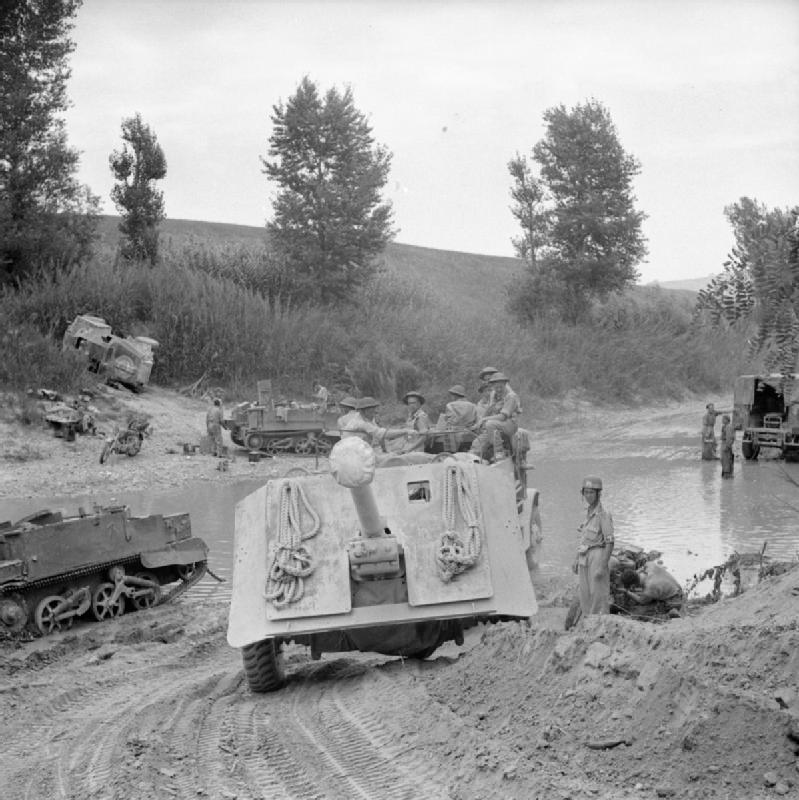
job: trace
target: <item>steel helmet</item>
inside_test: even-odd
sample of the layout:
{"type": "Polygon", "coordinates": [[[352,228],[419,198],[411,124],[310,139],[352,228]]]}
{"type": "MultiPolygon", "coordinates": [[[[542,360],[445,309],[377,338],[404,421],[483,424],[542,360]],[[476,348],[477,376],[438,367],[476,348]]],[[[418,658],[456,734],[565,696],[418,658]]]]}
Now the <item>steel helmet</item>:
{"type": "Polygon", "coordinates": [[[355,409],[357,406],[358,400],[351,396],[346,396],[339,401],[339,406],[343,408],[355,409]]]}
{"type": "Polygon", "coordinates": [[[582,486],[582,490],[591,489],[601,491],[603,488],[602,478],[595,476],[587,476],[583,479],[582,486]]]}

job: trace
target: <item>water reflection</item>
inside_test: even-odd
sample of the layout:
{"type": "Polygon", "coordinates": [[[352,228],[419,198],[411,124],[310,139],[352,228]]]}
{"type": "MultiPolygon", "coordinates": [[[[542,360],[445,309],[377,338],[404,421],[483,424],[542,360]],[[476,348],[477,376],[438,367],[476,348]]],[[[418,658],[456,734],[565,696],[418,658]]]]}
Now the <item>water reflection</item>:
{"type": "Polygon", "coordinates": [[[799,489],[786,479],[787,474],[799,481],[799,465],[772,461],[739,463],[733,480],[721,480],[719,462],[703,462],[696,457],[682,459],[634,458],[549,461],[532,473],[532,481],[542,492],[542,511],[545,533],[542,573],[551,574],[571,565],[577,538],[576,529],[585,511],[579,491],[582,477],[587,474],[599,474],[605,482],[604,502],[612,509],[618,540],[661,551],[666,565],[679,581],[683,582],[698,571],[722,562],[731,552],[758,552],[767,541],[767,554],[778,559],[794,559],[799,549],[799,529],[795,507],[799,507],[799,489]]]}

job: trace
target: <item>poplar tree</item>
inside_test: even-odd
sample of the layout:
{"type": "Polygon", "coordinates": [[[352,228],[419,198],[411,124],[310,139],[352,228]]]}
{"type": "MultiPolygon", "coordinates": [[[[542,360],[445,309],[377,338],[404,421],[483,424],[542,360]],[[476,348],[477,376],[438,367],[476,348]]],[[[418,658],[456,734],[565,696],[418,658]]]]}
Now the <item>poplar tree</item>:
{"type": "Polygon", "coordinates": [[[159,223],[165,218],[163,193],[156,188],[156,181],[163,179],[167,173],[166,158],[155,134],[138,113],[132,117],[124,119],[121,126],[123,145],[121,150],[115,150],[109,158],[111,170],[117,182],[111,192],[111,196],[122,217],[119,228],[121,234],[120,253],[125,259],[149,261],[152,266],[158,262],[159,223]]]}
{"type": "Polygon", "coordinates": [[[62,268],[88,256],[91,252],[100,200],[76,180],[79,152],[68,146],[63,114],[68,107],[67,84],[70,74],[68,59],[75,46],[69,35],[81,0],[3,0],[0,16],[0,282],[19,284],[31,274],[41,270],[62,268]]]}
{"type": "Polygon", "coordinates": [[[325,304],[343,300],[376,270],[376,258],[393,236],[391,205],[380,197],[390,171],[391,155],[384,146],[376,144],[366,117],[355,106],[351,90],[329,89],[323,97],[314,82],[305,76],[291,98],[274,106],[271,118],[273,129],[269,142],[268,158],[262,158],[263,172],[278,186],[273,201],[273,217],[267,224],[271,245],[291,274],[296,299],[325,304]]]}
{"type": "Polygon", "coordinates": [[[517,203],[512,209],[522,226],[523,236],[515,242],[517,253],[526,260],[528,269],[519,286],[513,287],[512,309],[521,317],[534,317],[553,308],[566,320],[575,323],[585,315],[593,299],[601,299],[634,283],[638,276],[636,266],[646,256],[647,250],[641,227],[646,215],[636,209],[632,181],[640,171],[640,163],[623,148],[608,110],[598,101],[592,100],[568,110],[562,104],[545,111],[546,134],[534,147],[532,157],[538,168],[538,177],[527,160],[517,156],[509,165],[514,182],[512,193],[517,203]]]}

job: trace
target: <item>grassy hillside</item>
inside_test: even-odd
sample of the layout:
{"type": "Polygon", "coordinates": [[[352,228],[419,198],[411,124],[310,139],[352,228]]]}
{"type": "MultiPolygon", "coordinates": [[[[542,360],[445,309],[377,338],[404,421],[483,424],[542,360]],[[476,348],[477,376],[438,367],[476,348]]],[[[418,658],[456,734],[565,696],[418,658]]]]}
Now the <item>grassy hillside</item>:
{"type": "MultiPolygon", "coordinates": [[[[524,267],[517,258],[482,255],[455,251],[449,251],[391,242],[386,249],[384,263],[387,270],[408,279],[424,293],[449,302],[457,308],[468,312],[482,312],[504,308],[508,284],[524,267]]],[[[252,247],[269,241],[265,227],[166,218],[161,225],[161,240],[164,247],[178,249],[187,244],[201,242],[210,248],[226,245],[252,247]]],[[[691,299],[712,277],[659,282],[641,288],[659,287],[691,299]]],[[[100,217],[98,233],[101,244],[114,249],[117,245],[119,217],[110,215],[100,217]]]]}
{"type": "MultiPolygon", "coordinates": [[[[391,243],[385,252],[385,266],[389,271],[409,279],[422,291],[440,298],[449,298],[458,308],[473,310],[500,308],[504,306],[506,286],[515,273],[521,269],[521,263],[515,258],[488,256],[391,243]]],[[[226,245],[254,246],[267,241],[265,228],[230,224],[172,219],[166,219],[161,226],[162,246],[179,248],[191,242],[202,242],[210,247],[226,245]]],[[[98,228],[100,243],[114,248],[118,239],[118,216],[102,216],[98,228]]]]}
{"type": "Polygon", "coordinates": [[[547,413],[552,401],[583,396],[612,403],[679,396],[688,391],[720,391],[736,375],[752,370],[746,359],[746,330],[696,329],[693,320],[694,292],[643,286],[593,306],[587,318],[577,326],[549,318],[524,327],[503,313],[507,286],[520,267],[518,260],[396,244],[387,247],[383,273],[357,290],[339,307],[303,307],[286,301],[264,254],[265,230],[257,227],[167,219],[162,228],[163,268],[125,263],[115,258],[119,218],[106,216],[100,220],[98,254],[92,261],[61,272],[43,274],[17,290],[0,291],[0,341],[4,346],[4,360],[0,364],[0,387],[46,386],[64,390],[81,382],[81,364],[65,359],[59,348],[63,331],[76,314],[92,312],[102,315],[118,330],[159,340],[153,381],[165,385],[184,385],[202,378],[212,385],[229,387],[237,396],[252,396],[257,378],[275,378],[284,391],[302,396],[316,379],[338,392],[374,395],[395,403],[412,387],[425,392],[432,411],[445,400],[447,386],[461,382],[474,394],[478,369],[489,362],[506,372],[539,415],[547,413]]]}

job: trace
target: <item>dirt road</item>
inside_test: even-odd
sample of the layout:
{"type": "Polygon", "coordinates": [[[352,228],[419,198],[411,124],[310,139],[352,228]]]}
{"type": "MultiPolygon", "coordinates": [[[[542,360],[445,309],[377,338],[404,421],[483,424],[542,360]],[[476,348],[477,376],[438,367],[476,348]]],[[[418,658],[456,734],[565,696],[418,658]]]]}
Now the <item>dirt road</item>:
{"type": "MultiPolygon", "coordinates": [[[[128,800],[156,798],[322,799],[445,798],[460,800],[551,798],[766,798],[799,796],[799,570],[795,569],[735,599],[710,607],[699,615],[658,625],[613,616],[589,618],[567,633],[563,631],[564,607],[544,607],[530,623],[501,623],[471,630],[463,649],[448,644],[424,662],[366,655],[326,655],[314,662],[305,648],[291,645],[286,652],[289,684],[277,694],[252,695],[244,682],[239,653],[226,644],[227,603],[212,597],[198,601],[190,591],[174,603],[28,642],[0,641],[0,712],[4,724],[0,782],[3,800],[50,798],[128,800]]],[[[173,455],[153,452],[153,461],[137,480],[178,479],[173,455]]],[[[208,470],[207,480],[232,478],[212,473],[211,459],[191,461],[186,470],[208,470]]],[[[91,484],[90,472],[73,471],[60,486],[91,484]]],[[[35,481],[57,478],[40,458],[35,481]]],[[[19,475],[1,483],[2,491],[21,486],[19,475]]],[[[557,596],[559,587],[540,587],[540,597],[557,596]]]]}

